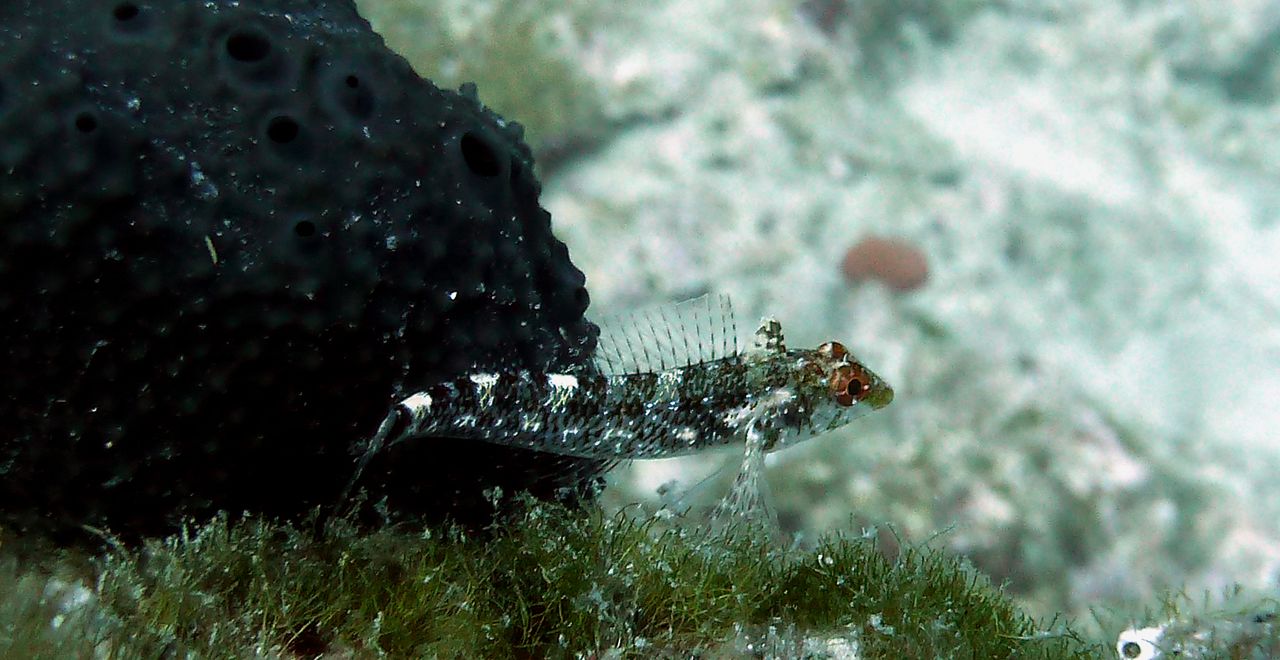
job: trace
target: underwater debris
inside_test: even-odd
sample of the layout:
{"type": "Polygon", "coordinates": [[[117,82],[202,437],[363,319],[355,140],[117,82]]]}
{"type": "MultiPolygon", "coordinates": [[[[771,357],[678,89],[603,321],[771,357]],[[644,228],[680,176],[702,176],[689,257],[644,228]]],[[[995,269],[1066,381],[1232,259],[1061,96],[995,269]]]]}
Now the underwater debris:
{"type": "Polygon", "coordinates": [[[1128,629],[1121,632],[1116,644],[1116,652],[1118,657],[1127,660],[1153,660],[1161,656],[1161,652],[1159,648],[1160,639],[1164,631],[1164,626],[1155,626],[1138,629],[1128,629]]]}
{"type": "Polygon", "coordinates": [[[1252,658],[1275,657],[1280,650],[1280,628],[1277,624],[1276,603],[1272,601],[1261,604],[1255,604],[1240,611],[1225,610],[1179,614],[1175,617],[1160,624],[1139,628],[1128,628],[1119,633],[1115,646],[1118,657],[1125,660],[1152,660],[1175,657],[1201,658],[1210,657],[1252,658]]]}
{"type": "MultiPolygon", "coordinates": [[[[503,121],[471,95],[443,91],[422,79],[371,30],[349,1],[314,3],[293,0],[162,3],[17,0],[0,4],[0,305],[0,520],[17,528],[79,529],[86,524],[126,536],[170,532],[180,519],[228,509],[292,518],[337,501],[352,472],[357,445],[377,424],[398,390],[412,391],[473,368],[564,370],[584,361],[594,345],[583,276],[553,234],[518,123],[503,121]]],[[[495,486],[549,497],[589,495],[604,463],[475,443],[398,447],[370,464],[360,487],[392,517],[486,523],[493,512],[481,492],[495,486]],[[429,479],[404,464],[446,466],[429,479]]]]}
{"type": "Polygon", "coordinates": [[[849,281],[876,280],[899,292],[911,291],[922,286],[928,280],[928,263],[925,254],[917,247],[903,240],[876,236],[868,236],[860,241],[846,252],[842,262],[842,272],[849,281]]]}

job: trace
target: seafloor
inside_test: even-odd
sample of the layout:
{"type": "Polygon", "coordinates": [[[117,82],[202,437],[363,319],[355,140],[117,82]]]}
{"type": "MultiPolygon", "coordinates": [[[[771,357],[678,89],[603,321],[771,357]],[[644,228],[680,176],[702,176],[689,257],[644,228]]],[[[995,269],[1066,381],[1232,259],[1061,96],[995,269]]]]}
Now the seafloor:
{"type": "MultiPolygon", "coordinates": [[[[446,81],[479,78],[481,99],[529,125],[556,231],[586,273],[596,314],[713,291],[732,294],[741,318],[776,315],[796,345],[838,338],[893,383],[898,395],[891,408],[834,434],[773,456],[769,478],[783,525],[807,533],[850,524],[890,527],[906,541],[930,540],[964,554],[1036,611],[1078,614],[1150,601],[1165,590],[1215,594],[1235,583],[1266,596],[1280,587],[1280,515],[1274,477],[1280,464],[1280,258],[1280,5],[1270,0],[976,2],[972,0],[665,0],[617,3],[442,2],[425,5],[366,0],[362,7],[423,73],[446,81]],[[930,269],[926,284],[906,293],[840,276],[842,254],[867,234],[895,237],[923,251],[930,269]]],[[[731,455],[632,464],[613,473],[608,502],[657,501],[656,488],[674,478],[687,487],[731,455]]]]}

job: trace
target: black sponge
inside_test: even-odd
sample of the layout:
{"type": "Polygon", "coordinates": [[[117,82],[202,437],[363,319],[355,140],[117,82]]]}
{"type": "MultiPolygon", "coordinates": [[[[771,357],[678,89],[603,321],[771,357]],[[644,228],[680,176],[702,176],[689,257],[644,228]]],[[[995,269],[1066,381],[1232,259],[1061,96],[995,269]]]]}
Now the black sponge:
{"type": "MultiPolygon", "coordinates": [[[[127,537],[168,532],[185,516],[205,517],[219,510],[292,518],[338,504],[361,448],[396,398],[469,369],[564,369],[588,360],[598,331],[582,317],[588,302],[583,276],[552,232],[519,128],[482,107],[473,94],[442,91],[420,77],[371,30],[349,1],[9,0],[0,5],[0,343],[0,521],[21,528],[106,528],[127,537]]],[[[573,497],[589,494],[604,465],[454,439],[432,438],[400,445],[374,460],[362,479],[366,505],[393,519],[483,524],[494,511],[482,493],[489,488],[573,497]]]]}

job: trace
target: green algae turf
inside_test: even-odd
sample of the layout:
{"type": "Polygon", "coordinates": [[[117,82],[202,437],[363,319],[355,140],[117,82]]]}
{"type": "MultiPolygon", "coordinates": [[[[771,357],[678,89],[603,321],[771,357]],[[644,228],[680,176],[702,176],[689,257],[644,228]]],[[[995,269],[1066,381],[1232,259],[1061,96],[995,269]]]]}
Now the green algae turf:
{"type": "Polygon", "coordinates": [[[319,532],[252,519],[231,524],[224,517],[137,550],[114,549],[91,561],[86,591],[73,586],[76,561],[68,555],[20,565],[11,555],[0,563],[0,656],[82,656],[107,649],[123,657],[194,653],[197,657],[314,656],[329,653],[402,657],[638,657],[736,654],[742,652],[816,653],[826,639],[858,647],[862,657],[1094,657],[1098,652],[1064,626],[1038,623],[1023,615],[983,577],[957,559],[933,550],[907,548],[891,560],[863,535],[830,535],[809,549],[781,548],[753,533],[719,534],[677,521],[571,512],[554,506],[525,504],[512,520],[486,534],[393,529],[362,533],[339,521],[319,532]],[[86,606],[67,607],[91,593],[86,606]]]}

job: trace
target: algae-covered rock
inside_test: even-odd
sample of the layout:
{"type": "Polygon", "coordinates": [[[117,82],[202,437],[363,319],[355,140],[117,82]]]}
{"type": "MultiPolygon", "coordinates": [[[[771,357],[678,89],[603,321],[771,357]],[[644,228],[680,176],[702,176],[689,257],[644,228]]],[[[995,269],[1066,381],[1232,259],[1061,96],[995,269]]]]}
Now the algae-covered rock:
{"type": "Polygon", "coordinates": [[[1004,595],[962,562],[926,548],[905,548],[895,557],[886,557],[870,538],[833,534],[811,550],[782,549],[753,534],[716,535],[687,522],[575,513],[557,507],[533,506],[489,536],[469,537],[457,530],[356,532],[344,522],[332,522],[320,538],[294,528],[252,520],[232,525],[222,518],[136,552],[112,552],[94,570],[88,588],[64,575],[55,582],[0,562],[0,615],[24,624],[0,639],[0,655],[101,654],[130,657],[169,653],[224,657],[260,656],[517,657],[811,657],[815,658],[980,657],[1090,658],[1090,647],[1059,622],[1037,622],[1021,614],[1004,595]]]}

